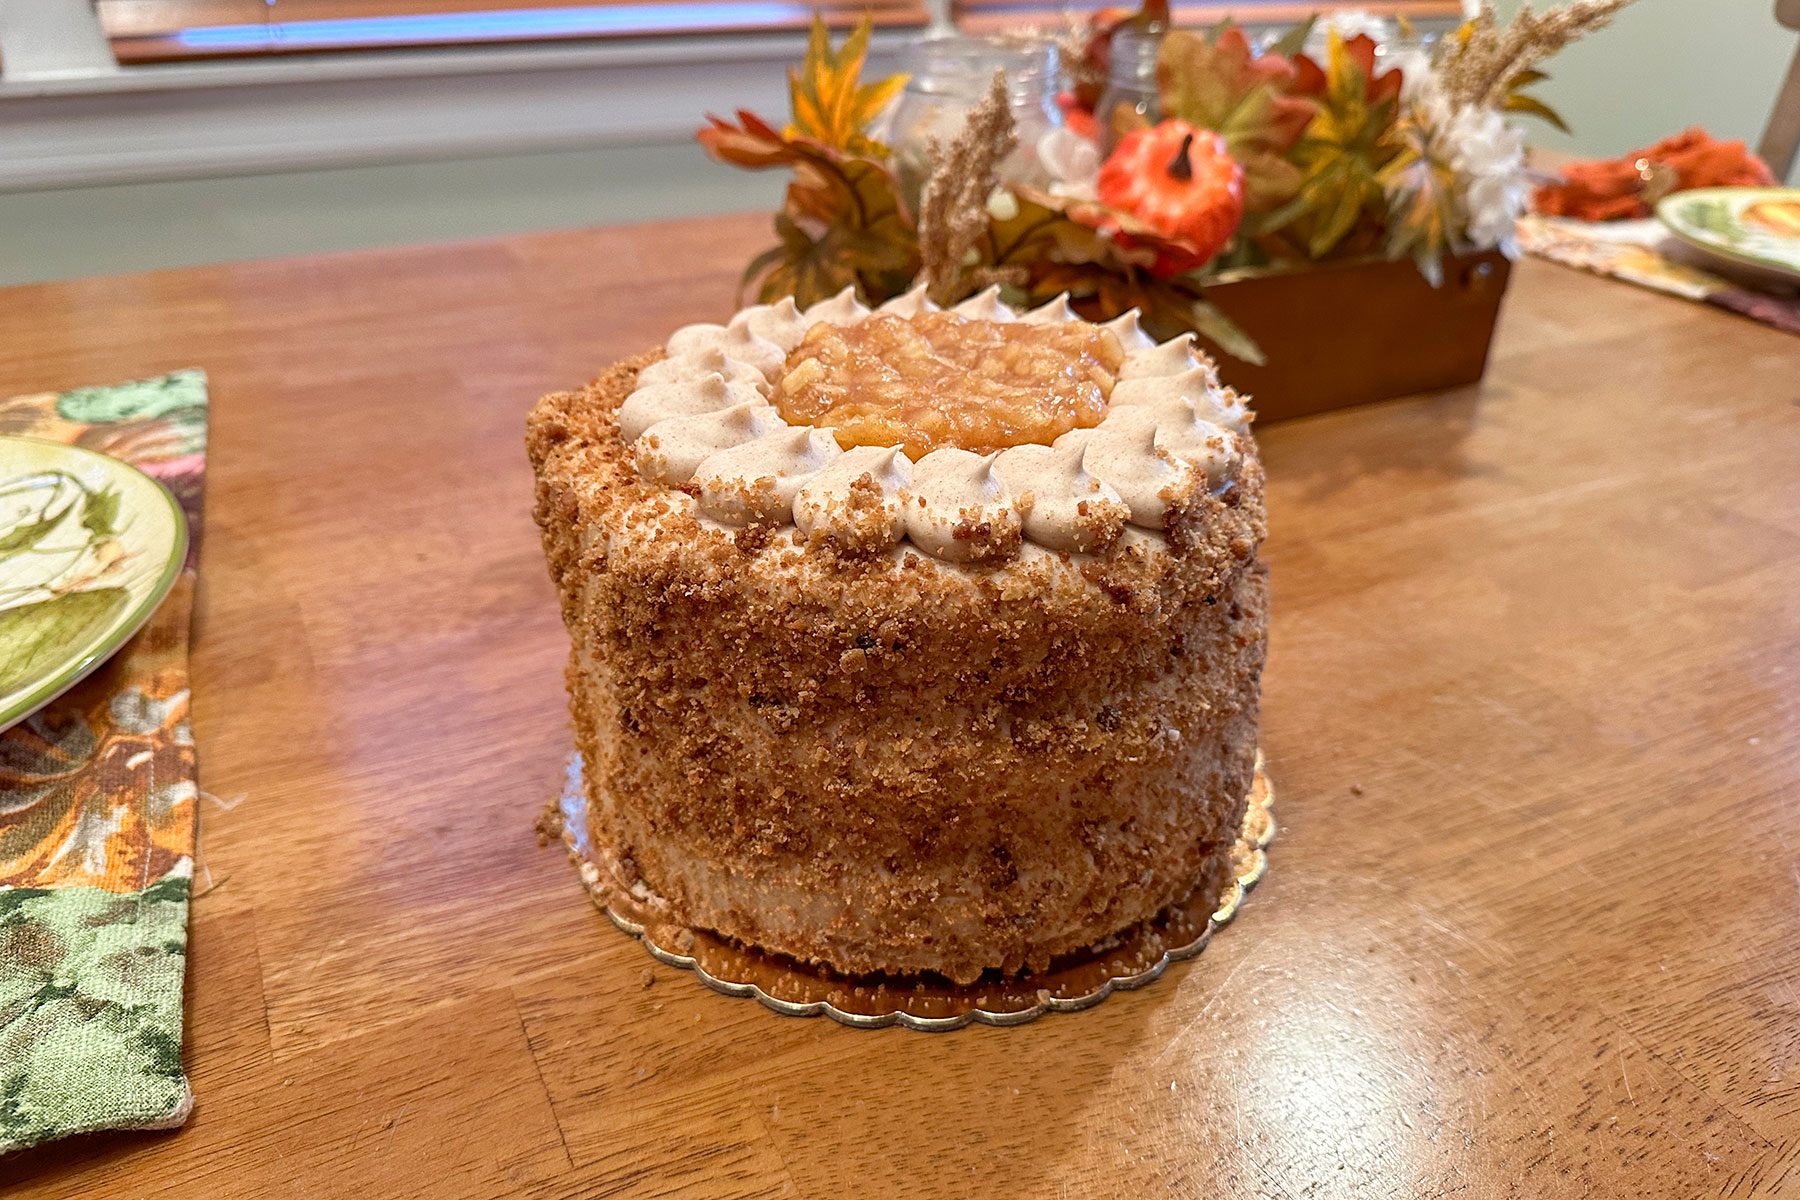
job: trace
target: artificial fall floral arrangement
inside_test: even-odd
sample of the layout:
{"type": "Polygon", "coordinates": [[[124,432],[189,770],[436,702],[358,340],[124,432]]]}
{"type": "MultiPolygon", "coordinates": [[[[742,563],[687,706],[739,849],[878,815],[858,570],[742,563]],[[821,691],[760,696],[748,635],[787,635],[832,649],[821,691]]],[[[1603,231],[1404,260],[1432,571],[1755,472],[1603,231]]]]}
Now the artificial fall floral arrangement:
{"type": "Polygon", "coordinates": [[[1507,115],[1530,114],[1562,123],[1526,90],[1544,78],[1537,65],[1580,36],[1607,23],[1629,0],[1574,0],[1540,15],[1526,5],[1503,27],[1489,5],[1427,53],[1379,58],[1374,38],[1329,27],[1318,58],[1305,50],[1315,26],[1308,21],[1257,52],[1239,27],[1164,33],[1156,54],[1156,120],[1125,110],[1093,112],[1114,18],[1077,33],[1067,60],[1075,86],[1059,99],[1068,121],[1034,149],[1053,177],[1049,184],[1005,178],[1003,167],[1020,147],[1004,81],[999,76],[949,145],[930,144],[931,171],[916,202],[910,202],[893,167],[894,150],[871,132],[907,79],[861,80],[871,26],[866,20],[836,50],[816,19],[803,64],[789,73],[793,117],[783,129],[743,110],[735,122],[712,116],[697,138],[714,158],[746,169],[789,168],[794,174],[774,223],[780,242],[751,262],[743,279],[765,302],[789,294],[805,305],[850,287],[874,303],[924,281],[933,300],[946,305],[997,282],[1010,302],[1035,306],[1066,292],[1082,316],[1101,321],[1135,307],[1158,338],[1194,329],[1233,355],[1260,362],[1259,350],[1205,296],[1205,285],[1222,271],[1246,268],[1294,269],[1322,261],[1377,256],[1411,260],[1436,284],[1446,257],[1498,248],[1510,251],[1514,224],[1529,197],[1522,136],[1507,115]]]}

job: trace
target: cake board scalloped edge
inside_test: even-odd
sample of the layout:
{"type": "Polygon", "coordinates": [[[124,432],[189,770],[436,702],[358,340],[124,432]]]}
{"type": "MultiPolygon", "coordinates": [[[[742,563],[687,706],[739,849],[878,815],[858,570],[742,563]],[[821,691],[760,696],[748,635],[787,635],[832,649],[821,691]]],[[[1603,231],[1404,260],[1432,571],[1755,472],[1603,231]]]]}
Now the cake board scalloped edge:
{"type": "Polygon", "coordinates": [[[569,758],[562,792],[538,825],[543,836],[559,835],[591,900],[622,931],[638,939],[657,961],[692,972],[710,989],[728,996],[754,998],[765,1007],[784,1016],[826,1016],[845,1026],[868,1029],[894,1026],[924,1032],[946,1032],[973,1024],[1019,1026],[1052,1012],[1077,1012],[1092,1008],[1117,991],[1139,989],[1159,979],[1173,963],[1195,958],[1239,911],[1248,894],[1268,871],[1268,848],[1275,838],[1274,791],[1259,749],[1241,832],[1233,851],[1232,877],[1211,909],[1198,893],[1079,955],[1014,979],[986,978],[964,986],[937,979],[851,977],[740,944],[659,917],[667,904],[640,884],[626,884],[608,857],[597,853],[587,841],[581,755],[569,758]]]}

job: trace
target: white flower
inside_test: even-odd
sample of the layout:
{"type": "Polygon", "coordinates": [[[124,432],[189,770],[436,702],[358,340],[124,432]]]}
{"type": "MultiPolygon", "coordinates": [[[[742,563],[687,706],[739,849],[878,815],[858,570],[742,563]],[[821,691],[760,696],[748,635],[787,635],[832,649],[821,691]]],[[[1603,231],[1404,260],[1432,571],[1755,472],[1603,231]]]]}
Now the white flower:
{"type": "Polygon", "coordinates": [[[1342,11],[1322,18],[1314,26],[1306,39],[1305,52],[1316,61],[1323,60],[1329,41],[1329,33],[1335,31],[1343,41],[1347,42],[1361,35],[1368,35],[1380,48],[1395,40],[1397,30],[1395,22],[1360,9],[1342,11]]]}
{"type": "Polygon", "coordinates": [[[1463,222],[1465,240],[1473,250],[1499,248],[1511,257],[1519,253],[1515,237],[1516,220],[1527,208],[1530,190],[1526,172],[1523,134],[1497,110],[1468,104],[1452,109],[1433,79],[1421,89],[1417,102],[1430,132],[1431,156],[1449,164],[1455,175],[1458,210],[1463,222]]]}
{"type": "Polygon", "coordinates": [[[1039,162],[1048,178],[1047,189],[1052,195],[1071,199],[1094,200],[1097,175],[1101,164],[1099,149],[1095,143],[1066,127],[1059,126],[1044,133],[1037,141],[1036,151],[1039,162]]]}
{"type": "Polygon", "coordinates": [[[1402,103],[1411,102],[1427,89],[1433,73],[1431,48],[1428,42],[1416,40],[1391,43],[1384,47],[1377,65],[1378,71],[1399,70],[1402,74],[1402,103]]]}
{"type": "Polygon", "coordinates": [[[1514,237],[1517,218],[1526,210],[1529,194],[1522,133],[1494,109],[1465,105],[1457,110],[1447,131],[1451,164],[1459,181],[1459,206],[1466,225],[1466,236],[1478,250],[1499,246],[1511,256],[1517,253],[1514,237]]]}

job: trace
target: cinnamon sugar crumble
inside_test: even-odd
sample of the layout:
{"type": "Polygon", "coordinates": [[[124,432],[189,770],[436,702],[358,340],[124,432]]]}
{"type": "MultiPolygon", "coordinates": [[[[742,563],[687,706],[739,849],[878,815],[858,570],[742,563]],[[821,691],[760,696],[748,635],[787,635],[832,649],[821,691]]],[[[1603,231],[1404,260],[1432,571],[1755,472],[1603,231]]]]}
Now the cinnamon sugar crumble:
{"type": "Polygon", "coordinates": [[[983,454],[1021,444],[1047,444],[1069,430],[1099,424],[1125,354],[1112,332],[1084,322],[1044,325],[985,321],[943,312],[905,318],[880,313],[855,326],[815,325],[791,354],[772,400],[787,421],[832,428],[841,446],[898,446],[914,460],[947,445],[983,454]]]}
{"type": "Polygon", "coordinates": [[[741,554],[754,555],[769,544],[772,530],[765,524],[753,523],[737,530],[733,536],[733,543],[741,554]]]}

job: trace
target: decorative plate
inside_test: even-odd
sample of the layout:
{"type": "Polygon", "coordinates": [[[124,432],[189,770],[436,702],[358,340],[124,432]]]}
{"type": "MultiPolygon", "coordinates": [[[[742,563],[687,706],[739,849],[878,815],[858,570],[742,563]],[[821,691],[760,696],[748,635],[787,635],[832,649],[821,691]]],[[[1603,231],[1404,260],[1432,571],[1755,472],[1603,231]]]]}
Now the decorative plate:
{"type": "Polygon", "coordinates": [[[1655,215],[1677,238],[1707,254],[1739,268],[1750,268],[1788,282],[1800,282],[1800,188],[1709,188],[1674,193],[1659,202],[1655,215]]]}
{"type": "Polygon", "coordinates": [[[102,664],[144,624],[176,580],[186,554],[188,530],[177,502],[158,482],[124,462],[81,447],[23,437],[0,436],[0,730],[36,712],[102,664]]]}

